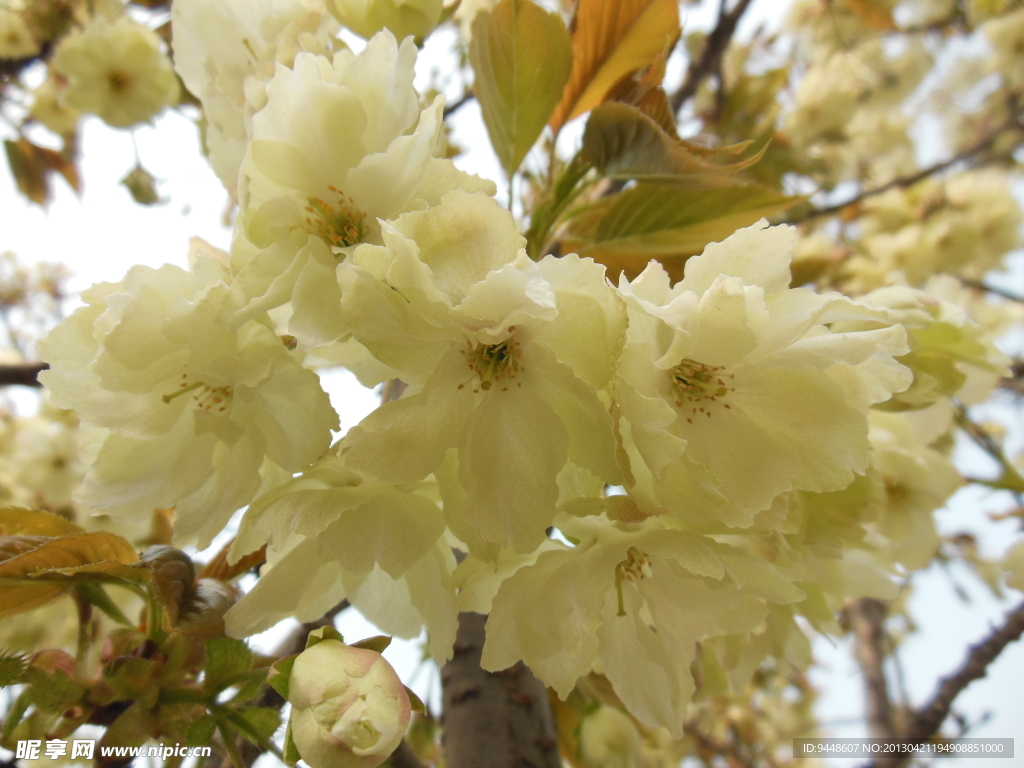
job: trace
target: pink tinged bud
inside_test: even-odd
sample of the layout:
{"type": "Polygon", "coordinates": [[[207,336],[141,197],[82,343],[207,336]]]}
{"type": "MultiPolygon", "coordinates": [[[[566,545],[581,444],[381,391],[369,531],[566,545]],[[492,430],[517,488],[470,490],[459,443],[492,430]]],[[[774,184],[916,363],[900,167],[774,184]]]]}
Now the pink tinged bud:
{"type": "Polygon", "coordinates": [[[348,646],[337,640],[324,640],[303,652],[295,659],[288,686],[288,699],[292,705],[291,734],[296,748],[304,761],[314,768],[374,768],[384,762],[399,744],[411,720],[410,702],[402,682],[388,662],[377,652],[348,646]]]}

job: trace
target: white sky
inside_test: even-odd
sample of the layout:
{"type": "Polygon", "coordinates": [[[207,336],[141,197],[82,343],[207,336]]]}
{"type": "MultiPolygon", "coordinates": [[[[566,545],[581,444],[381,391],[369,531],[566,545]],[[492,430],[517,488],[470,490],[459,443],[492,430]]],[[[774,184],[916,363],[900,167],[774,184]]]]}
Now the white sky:
{"type": "MultiPolygon", "coordinates": [[[[111,130],[95,119],[85,120],[81,137],[84,194],[80,200],[60,181],[54,181],[55,197],[47,211],[23,202],[4,173],[0,173],[0,250],[14,250],[24,261],[61,261],[74,270],[73,290],[79,290],[94,282],[119,280],[131,265],[172,263],[184,266],[188,238],[196,234],[225,249],[231,232],[220,223],[227,198],[199,150],[196,126],[174,112],[134,132],[141,161],[161,181],[160,191],[170,202],[149,209],[135,205],[117,181],[135,164],[132,143],[127,132],[111,130]]],[[[957,666],[968,644],[982,636],[991,622],[997,621],[1010,603],[999,604],[960,572],[957,577],[973,597],[969,606],[956,599],[945,575],[934,569],[919,580],[910,605],[922,631],[906,642],[900,656],[911,700],[917,704],[929,695],[938,675],[957,666]]],[[[1024,700],[1024,645],[1019,643],[1007,650],[991,669],[989,677],[974,684],[960,699],[960,708],[974,720],[988,710],[993,718],[971,736],[1016,737],[1018,750],[1024,750],[1024,718],[1020,714],[1024,700]]],[[[823,690],[817,710],[826,724],[859,718],[862,711],[860,681],[845,641],[835,648],[826,640],[815,641],[820,664],[811,677],[823,690]]],[[[990,555],[1002,552],[1015,536],[1013,523],[995,525],[984,521],[986,513],[1007,508],[1008,499],[966,489],[938,517],[943,530],[950,532],[978,525],[985,530],[983,544],[990,555]]],[[[499,167],[487,144],[476,103],[463,107],[454,120],[456,142],[473,150],[455,161],[464,169],[499,180],[499,167]]],[[[356,423],[379,402],[375,394],[360,387],[348,373],[327,374],[324,381],[346,429],[356,423]]],[[[386,654],[412,688],[437,707],[439,688],[436,670],[418,673],[420,651],[415,644],[397,641],[386,654]]],[[[755,0],[739,34],[746,36],[762,21],[777,22],[791,0],[755,0]]],[[[352,610],[341,618],[341,631],[351,640],[379,633],[352,610]]],[[[689,12],[687,31],[712,24],[717,3],[705,2],[689,12]]],[[[427,58],[419,65],[418,87],[426,82],[433,53],[447,44],[440,34],[429,42],[427,58]]],[[[863,735],[863,727],[835,726],[835,735],[863,735]]],[[[975,761],[946,762],[958,768],[973,765],[975,761]]],[[[1006,764],[982,762],[980,766],[1006,764]]]]}

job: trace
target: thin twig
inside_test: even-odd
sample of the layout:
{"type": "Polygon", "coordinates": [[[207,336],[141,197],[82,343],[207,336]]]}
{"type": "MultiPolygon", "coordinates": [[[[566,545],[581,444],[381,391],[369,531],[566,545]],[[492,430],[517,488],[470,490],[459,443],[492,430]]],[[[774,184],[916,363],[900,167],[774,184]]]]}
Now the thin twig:
{"type": "Polygon", "coordinates": [[[990,293],[997,296],[1013,301],[1024,303],[1024,296],[1002,288],[990,285],[981,281],[962,278],[960,280],[963,285],[990,293]]]}
{"type": "Polygon", "coordinates": [[[911,186],[931,176],[947,169],[959,163],[970,159],[984,151],[1006,130],[1012,127],[1012,123],[1000,127],[974,146],[944,161],[937,163],[911,175],[894,179],[878,187],[865,191],[846,201],[821,208],[814,209],[785,220],[790,224],[797,224],[838,213],[850,206],[854,206],[868,199],[893,189],[911,186]]]}
{"type": "Polygon", "coordinates": [[[475,99],[475,94],[471,91],[467,91],[462,96],[452,103],[445,106],[443,110],[443,118],[446,118],[453,114],[471,101],[475,99]]]}
{"type": "MultiPolygon", "coordinates": [[[[728,0],[721,0],[718,22],[707,38],[700,56],[691,64],[679,89],[672,94],[670,101],[673,112],[677,113],[683,104],[694,95],[704,79],[713,74],[720,72],[722,60],[734,34],[739,21],[753,0],[740,0],[732,11],[724,11],[728,0]]],[[[719,89],[724,88],[720,82],[719,89]]]]}
{"type": "Polygon", "coordinates": [[[38,377],[40,372],[49,368],[49,364],[40,362],[8,365],[0,365],[0,386],[19,385],[33,387],[41,387],[38,377]]]}
{"type": "MultiPolygon", "coordinates": [[[[929,701],[915,712],[909,723],[904,737],[918,743],[923,743],[931,739],[938,732],[948,715],[957,696],[973,682],[986,676],[989,667],[1008,645],[1024,636],[1024,602],[1008,613],[1003,623],[982,640],[970,646],[963,663],[953,672],[940,680],[935,692],[929,701]]],[[[892,765],[896,768],[906,765],[911,756],[899,758],[893,763],[884,763],[878,759],[869,764],[865,768],[880,768],[884,765],[892,765]]]]}

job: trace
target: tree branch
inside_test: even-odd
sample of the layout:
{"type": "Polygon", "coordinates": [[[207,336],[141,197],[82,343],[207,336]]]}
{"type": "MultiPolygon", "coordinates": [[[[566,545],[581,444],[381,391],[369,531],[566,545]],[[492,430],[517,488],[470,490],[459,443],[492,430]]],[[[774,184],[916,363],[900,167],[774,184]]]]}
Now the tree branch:
{"type": "Polygon", "coordinates": [[[443,110],[443,118],[446,118],[453,114],[471,101],[475,99],[475,94],[471,91],[467,91],[462,96],[452,103],[445,106],[443,110]]]}
{"type": "Polygon", "coordinates": [[[41,387],[38,377],[40,372],[49,368],[48,363],[28,363],[8,365],[0,365],[0,386],[19,385],[33,387],[41,387]]]}
{"type": "MultiPolygon", "coordinates": [[[[957,670],[941,679],[933,696],[924,706],[916,711],[910,722],[904,737],[919,743],[926,742],[938,732],[949,713],[956,697],[974,681],[985,677],[989,666],[1009,644],[1020,639],[1024,633],[1024,602],[1008,613],[1002,625],[994,629],[987,637],[970,647],[964,661],[957,670]]],[[[866,768],[877,768],[891,764],[898,768],[904,767],[912,757],[908,756],[888,764],[878,759],[869,764],[866,768]]]]}
{"type": "Polygon", "coordinates": [[[879,600],[864,598],[855,601],[848,606],[846,613],[854,638],[854,655],[863,675],[866,703],[867,719],[871,734],[876,738],[891,738],[896,736],[893,713],[884,667],[885,655],[885,643],[884,622],[887,612],[887,605],[879,600]]]}
{"type": "Polygon", "coordinates": [[[521,662],[506,670],[494,673],[484,671],[480,664],[485,635],[486,616],[475,613],[461,613],[453,657],[443,668],[441,675],[443,689],[444,761],[447,768],[559,768],[561,763],[557,746],[557,735],[545,687],[521,662]]]}
{"type": "Polygon", "coordinates": [[[750,5],[752,0],[740,0],[732,11],[725,10],[728,0],[721,0],[717,25],[707,38],[699,58],[692,62],[679,89],[672,94],[670,100],[673,113],[677,113],[683,104],[694,95],[705,78],[720,71],[722,60],[734,34],[739,21],[750,5]]]}
{"type": "Polygon", "coordinates": [[[990,285],[978,280],[972,280],[960,277],[960,281],[963,285],[995,295],[1012,301],[1024,303],[1024,296],[1005,289],[990,285]]]}
{"type": "Polygon", "coordinates": [[[868,199],[893,189],[911,186],[931,176],[947,169],[959,163],[970,159],[986,150],[1006,130],[1015,124],[1011,123],[994,131],[976,145],[944,161],[937,163],[911,175],[895,179],[874,189],[865,191],[847,201],[812,210],[788,219],[784,223],[797,224],[818,218],[835,214],[850,206],[854,206],[868,199]]]}

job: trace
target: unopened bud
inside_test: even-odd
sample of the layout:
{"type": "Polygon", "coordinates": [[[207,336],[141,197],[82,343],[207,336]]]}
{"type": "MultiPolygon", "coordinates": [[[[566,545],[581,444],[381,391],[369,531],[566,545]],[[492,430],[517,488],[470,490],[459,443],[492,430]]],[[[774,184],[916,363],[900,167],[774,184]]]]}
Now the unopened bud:
{"type": "Polygon", "coordinates": [[[398,746],[409,724],[411,716],[410,701],[403,685],[395,671],[380,654],[370,650],[348,646],[337,640],[323,640],[300,654],[295,660],[288,685],[288,700],[292,704],[291,737],[302,759],[313,768],[374,768],[384,762],[398,746]]]}

